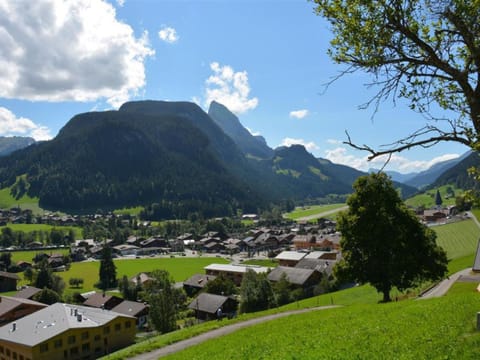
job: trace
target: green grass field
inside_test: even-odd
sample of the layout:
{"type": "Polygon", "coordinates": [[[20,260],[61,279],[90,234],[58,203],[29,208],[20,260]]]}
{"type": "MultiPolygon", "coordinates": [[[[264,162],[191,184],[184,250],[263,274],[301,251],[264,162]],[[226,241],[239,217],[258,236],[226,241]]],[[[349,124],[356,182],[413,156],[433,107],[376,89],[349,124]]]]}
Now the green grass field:
{"type": "Polygon", "coordinates": [[[284,215],[286,218],[294,220],[308,216],[312,216],[318,214],[328,211],[337,209],[346,205],[343,203],[341,204],[318,205],[303,207],[298,207],[293,211],[284,215]]]}
{"type": "Polygon", "coordinates": [[[0,230],[5,227],[9,227],[14,231],[22,231],[26,233],[34,231],[49,231],[53,229],[58,229],[67,232],[71,229],[73,229],[75,234],[76,239],[80,239],[83,238],[82,228],[75,226],[56,226],[45,224],[13,224],[9,223],[5,226],[0,226],[0,230]]]}
{"type": "Polygon", "coordinates": [[[343,308],[312,312],[271,321],[237,331],[231,334],[214,339],[167,357],[169,359],[366,359],[474,359],[480,357],[480,333],[474,330],[479,298],[478,294],[464,292],[446,297],[423,301],[404,301],[396,303],[368,305],[355,305],[343,308]]]}
{"type": "Polygon", "coordinates": [[[0,208],[4,208],[6,209],[19,206],[23,209],[28,209],[32,210],[34,214],[40,214],[44,211],[38,206],[38,198],[32,198],[27,195],[25,195],[18,199],[16,199],[10,194],[11,188],[9,187],[0,190],[0,208]]]}
{"type": "Polygon", "coordinates": [[[431,228],[437,233],[437,243],[445,249],[449,258],[452,259],[463,257],[473,253],[476,251],[477,246],[480,235],[480,230],[472,219],[444,225],[435,226],[431,228]]]}
{"type": "MultiPolygon", "coordinates": [[[[435,205],[435,197],[437,189],[429,190],[421,194],[419,194],[408,199],[404,202],[409,206],[415,208],[423,205],[428,209],[435,205]]],[[[442,206],[455,205],[455,197],[462,194],[464,190],[455,188],[451,186],[455,194],[455,196],[449,198],[446,191],[448,185],[445,185],[438,188],[443,201],[442,206]]]]}
{"type": "Polygon", "coordinates": [[[118,209],[113,211],[114,214],[117,215],[125,215],[138,216],[140,213],[144,208],[143,206],[136,206],[138,207],[126,208],[118,209]]]}

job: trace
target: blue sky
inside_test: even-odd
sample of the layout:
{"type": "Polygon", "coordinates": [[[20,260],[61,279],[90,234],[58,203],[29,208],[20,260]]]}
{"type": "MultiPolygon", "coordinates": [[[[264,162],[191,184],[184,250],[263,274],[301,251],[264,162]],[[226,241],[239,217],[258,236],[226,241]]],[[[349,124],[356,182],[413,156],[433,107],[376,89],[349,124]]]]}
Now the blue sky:
{"type": "MultiPolygon", "coordinates": [[[[252,133],[263,135],[271,147],[301,143],[314,155],[363,170],[383,165],[384,159],[368,164],[365,152],[356,151],[343,144],[346,129],[355,142],[375,147],[391,143],[423,126],[426,122],[421,116],[412,112],[401,102],[385,102],[372,120],[373,109],[359,110],[359,106],[374,93],[363,85],[371,80],[360,72],[335,81],[325,92],[325,85],[344,68],[329,59],[326,53],[331,35],[328,24],[314,13],[314,4],[306,0],[269,1],[265,0],[170,1],[138,0],[77,0],[66,3],[59,1],[16,1],[0,0],[0,135],[32,136],[39,140],[53,138],[72,116],[81,112],[115,109],[125,101],[146,99],[194,101],[207,111],[210,100],[216,100],[229,107],[252,133]]],[[[452,143],[444,143],[429,149],[414,149],[395,155],[385,169],[403,172],[421,171],[439,160],[456,157],[467,151],[466,147],[452,143]]]]}

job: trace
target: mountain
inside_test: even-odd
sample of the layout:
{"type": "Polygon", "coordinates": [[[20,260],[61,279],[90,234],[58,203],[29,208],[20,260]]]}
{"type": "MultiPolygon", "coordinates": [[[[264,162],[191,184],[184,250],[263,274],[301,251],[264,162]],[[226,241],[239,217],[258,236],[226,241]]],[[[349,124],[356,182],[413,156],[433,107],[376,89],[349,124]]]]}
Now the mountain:
{"type": "Polygon", "coordinates": [[[470,151],[458,158],[452,159],[437,163],[433,165],[428,169],[419,173],[413,177],[404,182],[406,184],[420,189],[425,187],[435,182],[442,174],[458,164],[470,155],[470,151]]]}
{"type": "Polygon", "coordinates": [[[456,187],[464,189],[471,189],[478,188],[479,186],[478,182],[472,177],[468,174],[468,169],[473,167],[477,168],[480,167],[480,155],[476,152],[471,151],[463,156],[461,161],[450,168],[440,175],[436,180],[429,188],[433,188],[449,184],[454,184],[456,187]]]}
{"type": "Polygon", "coordinates": [[[83,211],[159,203],[155,211],[164,218],[185,217],[194,212],[200,212],[205,216],[215,216],[235,213],[237,207],[254,211],[263,204],[264,198],[237,176],[225,165],[225,161],[235,161],[242,155],[230,139],[198,108],[193,104],[126,104],[118,111],[95,112],[78,115],[71,119],[53,140],[19,151],[0,159],[0,180],[2,188],[14,184],[18,175],[27,174],[28,194],[38,196],[42,207],[73,211],[83,211]],[[216,133],[215,144],[200,128],[216,133]],[[149,111],[158,106],[166,111],[149,111]],[[134,108],[144,112],[134,112],[134,108]],[[232,150],[229,154],[224,148],[232,150]],[[207,122],[199,126],[202,121],[207,122]]]}
{"type": "Polygon", "coordinates": [[[22,149],[29,146],[35,142],[34,138],[26,137],[21,137],[17,136],[11,137],[6,137],[0,136],[0,156],[5,156],[17,150],[22,149]]]}
{"type": "MultiPolygon", "coordinates": [[[[416,172],[409,173],[405,174],[395,171],[385,171],[386,174],[394,181],[400,182],[401,183],[405,183],[414,177],[418,175],[418,173],[416,172]]],[[[369,169],[369,173],[377,172],[380,170],[376,169],[369,169]]]]}
{"type": "Polygon", "coordinates": [[[231,138],[242,151],[244,154],[263,159],[271,158],[273,155],[273,151],[267,144],[264,138],[260,136],[258,137],[254,136],[244,127],[243,127],[238,118],[223,105],[217,102],[213,101],[210,105],[208,112],[208,114],[223,131],[227,135],[231,138]]]}

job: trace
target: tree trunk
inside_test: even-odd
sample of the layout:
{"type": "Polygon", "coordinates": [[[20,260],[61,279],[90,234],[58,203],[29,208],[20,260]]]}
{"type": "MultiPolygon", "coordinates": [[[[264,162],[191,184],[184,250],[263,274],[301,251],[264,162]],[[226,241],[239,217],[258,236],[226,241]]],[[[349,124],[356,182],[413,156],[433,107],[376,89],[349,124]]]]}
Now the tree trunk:
{"type": "Polygon", "coordinates": [[[381,292],[383,292],[383,298],[382,302],[384,303],[391,302],[390,293],[390,288],[386,289],[385,289],[381,292]]]}

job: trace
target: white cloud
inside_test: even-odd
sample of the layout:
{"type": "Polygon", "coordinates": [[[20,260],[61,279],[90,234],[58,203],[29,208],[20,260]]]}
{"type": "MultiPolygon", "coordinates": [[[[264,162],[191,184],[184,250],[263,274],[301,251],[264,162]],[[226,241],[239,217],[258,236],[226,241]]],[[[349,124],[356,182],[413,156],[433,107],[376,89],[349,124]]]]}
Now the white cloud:
{"type": "Polygon", "coordinates": [[[308,142],[303,139],[288,138],[284,138],[281,143],[280,146],[285,146],[289,147],[295,144],[302,145],[309,151],[319,150],[318,149],[320,148],[313,142],[308,142]]]}
{"type": "Polygon", "coordinates": [[[0,89],[0,97],[48,101],[92,101],[104,98],[109,104],[116,107],[136,94],[145,84],[145,59],[155,53],[148,44],[148,33],[144,33],[140,38],[136,38],[130,26],[117,20],[115,9],[111,4],[100,0],[87,0],[65,1],[44,0],[32,2],[22,1],[0,1],[0,89]]]}
{"type": "Polygon", "coordinates": [[[248,80],[248,76],[247,71],[235,72],[233,68],[227,65],[223,66],[216,62],[212,62],[210,67],[214,74],[209,77],[206,81],[205,100],[205,105],[207,108],[212,101],[216,101],[222,104],[237,115],[256,108],[258,104],[258,97],[249,98],[250,88],[248,80]]]}
{"type": "Polygon", "coordinates": [[[52,138],[48,128],[47,127],[35,124],[32,120],[22,117],[18,117],[8,109],[0,106],[0,136],[28,136],[32,137],[36,140],[47,140],[52,138]]]}
{"type": "Polygon", "coordinates": [[[116,0],[116,2],[119,7],[123,7],[125,3],[125,0],[116,0]]]}
{"type": "Polygon", "coordinates": [[[291,111],[289,114],[289,116],[293,118],[302,119],[306,117],[309,113],[310,112],[306,109],[302,109],[302,110],[291,111]]]}
{"type": "Polygon", "coordinates": [[[261,134],[261,133],[257,131],[253,131],[253,130],[247,127],[246,128],[252,136],[260,136],[261,134]]]}
{"type": "MultiPolygon", "coordinates": [[[[355,156],[348,152],[347,148],[343,147],[337,147],[325,151],[325,158],[337,164],[343,164],[363,171],[367,171],[372,168],[380,169],[384,167],[388,157],[387,155],[381,156],[370,161],[368,161],[368,154],[363,152],[361,156],[355,156]]],[[[385,170],[394,170],[403,173],[419,172],[426,170],[435,164],[444,161],[456,158],[460,156],[459,154],[445,154],[434,158],[428,161],[415,160],[411,160],[398,154],[392,154],[392,155],[385,168],[385,170]]]]}
{"type": "Polygon", "coordinates": [[[168,43],[174,43],[178,41],[179,37],[175,29],[171,27],[163,27],[158,33],[159,38],[164,41],[168,43]]]}
{"type": "Polygon", "coordinates": [[[329,144],[336,145],[342,144],[342,141],[341,140],[333,139],[328,139],[325,141],[329,144]]]}

